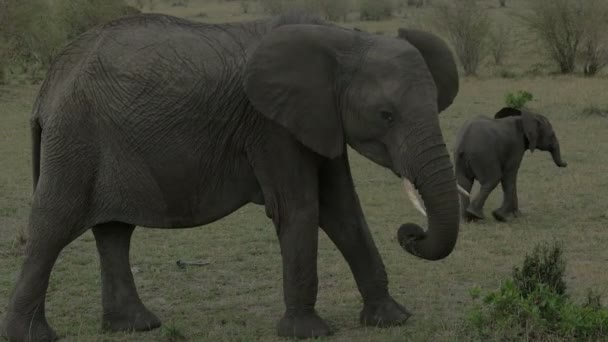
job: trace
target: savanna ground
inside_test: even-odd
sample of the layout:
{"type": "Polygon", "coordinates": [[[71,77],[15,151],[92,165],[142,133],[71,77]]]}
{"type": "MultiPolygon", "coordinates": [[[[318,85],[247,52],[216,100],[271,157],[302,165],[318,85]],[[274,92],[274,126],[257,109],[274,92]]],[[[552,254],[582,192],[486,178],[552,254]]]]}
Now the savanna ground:
{"type": "MultiPolygon", "coordinates": [[[[501,194],[498,188],[486,203],[485,212],[490,219],[480,223],[463,224],[456,248],[448,258],[434,262],[420,260],[404,252],[396,242],[396,229],[403,222],[424,223],[424,218],[413,209],[393,174],[350,151],[351,165],[362,204],[375,240],[386,265],[392,295],[414,313],[405,326],[386,329],[364,328],[359,325],[358,315],[362,302],[347,264],[323,232],[319,234],[319,290],[317,309],[336,331],[334,341],[442,341],[469,340],[473,338],[465,324],[471,302],[469,291],[474,285],[492,291],[537,243],[556,240],[563,242],[567,264],[566,279],[569,293],[577,300],[582,300],[588,287],[608,298],[608,205],[608,117],[582,114],[591,105],[607,107],[607,76],[594,77],[535,75],[528,70],[542,61],[528,43],[518,43],[501,68],[485,63],[478,78],[462,78],[460,92],[453,105],[440,117],[448,146],[452,148],[455,132],[467,119],[480,114],[492,115],[503,105],[506,92],[526,89],[536,97],[528,106],[550,117],[561,143],[563,157],[570,164],[564,169],[556,168],[547,152],[526,153],[519,175],[519,199],[524,216],[507,223],[495,223],[489,212],[500,204],[501,194]],[[499,78],[502,69],[517,74],[517,78],[499,78]]],[[[149,308],[161,318],[164,327],[147,333],[102,333],[100,329],[101,309],[99,263],[92,232],[87,232],[64,250],[52,273],[47,299],[47,316],[51,324],[66,341],[156,341],[177,340],[181,335],[191,340],[228,341],[277,340],[274,326],[283,312],[281,259],[274,230],[262,207],[249,205],[221,220],[202,228],[178,230],[137,229],[132,240],[131,261],[140,295],[149,308]],[[175,262],[179,259],[201,259],[210,261],[209,265],[179,269],[175,262]]],[[[15,82],[0,89],[0,317],[4,316],[7,300],[21,265],[22,258],[16,235],[27,223],[31,191],[30,142],[28,120],[38,86],[15,82]]],[[[155,11],[211,22],[247,20],[260,14],[242,15],[238,3],[192,2],[188,8],[157,6],[155,11]]],[[[368,23],[352,21],[344,24],[393,35],[399,26],[407,26],[424,14],[425,9],[415,9],[405,18],[399,16],[389,21],[368,23]]],[[[495,8],[493,16],[509,22],[502,9],[495,8]]]]}

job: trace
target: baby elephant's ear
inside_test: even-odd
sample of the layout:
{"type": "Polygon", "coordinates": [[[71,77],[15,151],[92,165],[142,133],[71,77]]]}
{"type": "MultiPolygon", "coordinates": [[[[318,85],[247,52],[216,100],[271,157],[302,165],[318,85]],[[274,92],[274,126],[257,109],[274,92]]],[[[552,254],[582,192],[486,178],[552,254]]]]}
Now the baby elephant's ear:
{"type": "Polygon", "coordinates": [[[495,114],[494,117],[496,119],[500,119],[505,117],[516,116],[521,116],[522,114],[523,113],[519,110],[511,107],[504,107],[495,114]]]}

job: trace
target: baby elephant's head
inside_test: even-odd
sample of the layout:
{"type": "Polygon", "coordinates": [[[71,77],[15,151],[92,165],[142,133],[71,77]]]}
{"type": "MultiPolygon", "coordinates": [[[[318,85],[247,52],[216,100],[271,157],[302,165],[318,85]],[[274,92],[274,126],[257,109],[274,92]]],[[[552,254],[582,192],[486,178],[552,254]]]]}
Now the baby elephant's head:
{"type": "Polygon", "coordinates": [[[504,107],[494,115],[495,119],[498,119],[511,116],[517,116],[521,117],[521,123],[518,127],[523,131],[528,149],[532,152],[537,149],[550,152],[555,163],[559,167],[566,167],[567,163],[562,160],[561,155],[560,144],[551,124],[545,116],[525,110],[521,110],[509,107],[504,107]]]}

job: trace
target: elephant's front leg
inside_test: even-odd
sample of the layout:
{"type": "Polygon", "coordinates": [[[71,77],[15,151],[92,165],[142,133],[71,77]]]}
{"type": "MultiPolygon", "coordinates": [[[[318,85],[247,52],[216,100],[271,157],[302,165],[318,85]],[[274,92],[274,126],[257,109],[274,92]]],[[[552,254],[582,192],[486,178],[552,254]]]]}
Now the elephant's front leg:
{"type": "Polygon", "coordinates": [[[338,248],[348,263],[355,278],[359,290],[363,298],[364,306],[360,314],[360,322],[365,325],[384,327],[402,324],[411,316],[408,310],[393,299],[388,292],[388,281],[384,265],[372,238],[363,214],[350,172],[347,156],[338,159],[329,161],[323,167],[320,177],[320,209],[321,227],[338,248]]]}
{"type": "Polygon", "coordinates": [[[283,266],[283,282],[286,311],[278,325],[278,336],[305,338],[331,335],[331,331],[325,322],[316,314],[315,307],[318,287],[317,264],[318,230],[318,212],[316,208],[306,207],[298,205],[281,217],[278,229],[283,266]]]}
{"type": "Polygon", "coordinates": [[[273,136],[269,134],[269,140],[263,149],[250,151],[253,168],[263,193],[267,215],[272,219],[277,231],[281,252],[283,267],[283,285],[286,310],[278,325],[278,336],[305,338],[331,335],[331,331],[326,323],[317,315],[315,308],[318,285],[317,270],[317,252],[319,227],[318,170],[319,159],[317,155],[303,150],[291,137],[273,136]]]}

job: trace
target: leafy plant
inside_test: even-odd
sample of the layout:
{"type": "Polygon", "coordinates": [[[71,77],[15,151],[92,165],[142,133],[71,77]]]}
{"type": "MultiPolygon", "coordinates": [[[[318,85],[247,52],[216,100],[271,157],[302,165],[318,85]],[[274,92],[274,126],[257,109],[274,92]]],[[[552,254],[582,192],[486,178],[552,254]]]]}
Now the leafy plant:
{"type": "Polygon", "coordinates": [[[510,107],[517,109],[523,108],[525,104],[533,99],[533,95],[530,92],[521,90],[516,93],[515,94],[510,92],[505,95],[505,104],[510,107]]]}
{"type": "Polygon", "coordinates": [[[482,296],[480,288],[474,288],[469,292],[475,302],[467,317],[467,321],[481,340],[497,338],[501,340],[596,340],[608,334],[608,310],[602,306],[600,296],[589,291],[586,304],[578,305],[574,304],[566,293],[566,286],[563,279],[566,264],[560,244],[546,245],[536,245],[531,255],[527,255],[521,268],[515,266],[511,278],[506,279],[497,290],[482,296]]]}
{"type": "MultiPolygon", "coordinates": [[[[513,277],[515,285],[520,289],[523,296],[527,296],[535,291],[539,285],[543,285],[554,293],[561,295],[565,294],[566,286],[562,279],[565,268],[565,263],[563,259],[561,247],[557,245],[550,247],[546,245],[536,245],[531,255],[526,256],[522,268],[515,267],[513,271],[513,277]]],[[[532,95],[527,92],[521,92],[520,98],[531,99],[532,95]]]]}

